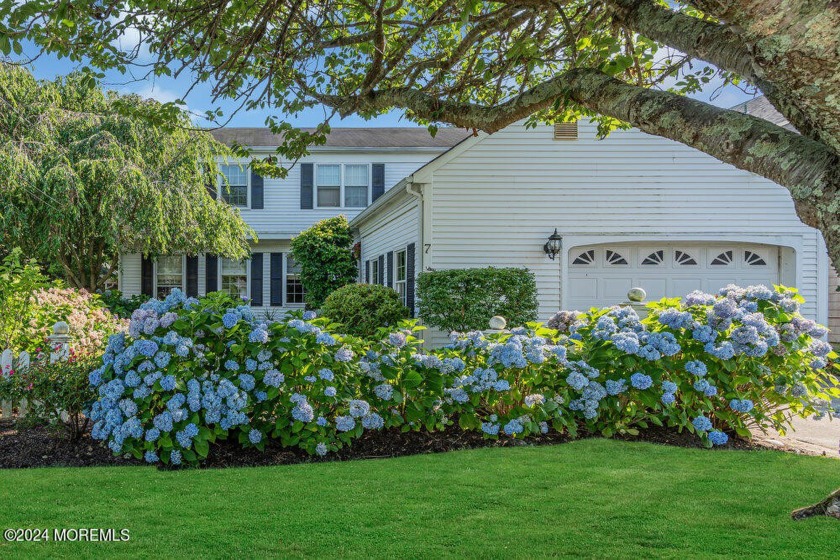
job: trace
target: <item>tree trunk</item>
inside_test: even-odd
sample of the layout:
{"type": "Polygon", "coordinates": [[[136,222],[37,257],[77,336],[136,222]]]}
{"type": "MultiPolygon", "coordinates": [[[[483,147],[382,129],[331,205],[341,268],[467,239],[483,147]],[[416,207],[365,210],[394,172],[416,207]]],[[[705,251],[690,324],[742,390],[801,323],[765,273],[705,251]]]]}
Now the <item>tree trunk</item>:
{"type": "Polygon", "coordinates": [[[795,510],[790,514],[794,520],[802,520],[814,516],[825,515],[840,520],[840,487],[822,501],[816,504],[795,510]]]}

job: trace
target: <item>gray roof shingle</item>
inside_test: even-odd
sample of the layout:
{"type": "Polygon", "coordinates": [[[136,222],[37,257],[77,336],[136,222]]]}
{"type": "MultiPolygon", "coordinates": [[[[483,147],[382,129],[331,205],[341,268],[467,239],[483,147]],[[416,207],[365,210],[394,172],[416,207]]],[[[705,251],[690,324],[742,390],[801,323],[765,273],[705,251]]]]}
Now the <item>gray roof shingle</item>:
{"type": "Polygon", "coordinates": [[[778,112],[765,96],[760,96],[743,103],[736,105],[730,109],[761,118],[792,131],[796,131],[795,129],[782,114],[778,112]]]}
{"type": "MultiPolygon", "coordinates": [[[[327,138],[326,147],[357,148],[421,148],[423,147],[449,149],[471,135],[471,131],[455,128],[440,128],[435,137],[431,136],[427,129],[418,127],[367,127],[365,128],[333,128],[327,138]]],[[[279,146],[282,142],[284,136],[274,134],[267,128],[245,128],[229,127],[210,131],[217,141],[229,145],[235,142],[243,146],[279,146]]],[[[311,127],[302,130],[313,131],[311,127]]]]}

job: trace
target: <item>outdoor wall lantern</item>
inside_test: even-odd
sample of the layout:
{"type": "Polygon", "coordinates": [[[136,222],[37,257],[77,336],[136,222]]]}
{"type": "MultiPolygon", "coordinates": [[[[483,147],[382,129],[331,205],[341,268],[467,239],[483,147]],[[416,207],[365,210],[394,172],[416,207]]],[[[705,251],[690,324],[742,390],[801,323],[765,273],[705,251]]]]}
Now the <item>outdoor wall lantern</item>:
{"type": "Polygon", "coordinates": [[[543,248],[545,252],[552,261],[558,255],[562,249],[562,237],[555,228],[554,232],[548,239],[543,248]]]}

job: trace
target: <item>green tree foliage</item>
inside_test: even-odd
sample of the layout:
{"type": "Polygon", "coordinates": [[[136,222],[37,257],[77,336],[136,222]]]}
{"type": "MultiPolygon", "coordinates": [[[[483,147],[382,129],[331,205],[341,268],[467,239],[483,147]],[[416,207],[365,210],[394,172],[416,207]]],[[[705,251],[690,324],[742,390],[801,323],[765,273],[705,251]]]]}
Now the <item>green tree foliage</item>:
{"type": "Polygon", "coordinates": [[[216,95],[238,101],[248,108],[274,106],[279,116],[269,124],[286,138],[278,153],[287,161],[325,139],[331,117],[356,113],[368,118],[398,108],[410,119],[434,127],[443,123],[492,132],[521,119],[552,122],[594,115],[604,132],[627,123],[649,133],[686,143],[736,167],[762,175],[788,188],[803,222],[823,231],[834,264],[840,268],[840,73],[838,67],[840,12],[833,0],[805,0],[729,2],[714,0],[511,0],[337,1],[262,0],[234,3],[185,0],[177,3],[149,0],[102,3],[102,0],[0,2],[0,53],[20,53],[27,39],[43,50],[125,72],[135,65],[164,76],[186,68],[198,82],[208,82],[216,95]],[[723,109],[685,97],[719,81],[762,92],[801,135],[756,116],[723,109]],[[305,109],[322,104],[328,117],[313,132],[296,129],[289,122],[305,109]],[[122,39],[126,33],[142,38],[137,44],[122,39]],[[153,52],[152,62],[141,54],[153,52]]]}
{"type": "Polygon", "coordinates": [[[19,351],[29,350],[23,340],[25,324],[33,314],[37,304],[35,293],[49,286],[48,280],[34,260],[25,261],[22,257],[22,251],[17,247],[0,262],[0,351],[9,348],[19,351]]]}
{"type": "Polygon", "coordinates": [[[337,289],[355,281],[358,273],[356,260],[352,256],[351,244],[353,240],[346,217],[342,215],[322,220],[293,238],[291,246],[294,260],[302,266],[301,278],[305,291],[305,299],[307,307],[314,309],[320,308],[328,296],[337,289]]]}
{"type": "Polygon", "coordinates": [[[419,302],[419,316],[427,325],[434,326],[446,331],[486,330],[491,317],[499,315],[505,318],[510,325],[521,325],[536,320],[538,306],[535,276],[525,268],[481,268],[440,270],[423,272],[418,276],[417,291],[419,302]]]}
{"type": "Polygon", "coordinates": [[[349,284],[334,291],[326,299],[321,310],[322,315],[342,325],[342,332],[364,337],[373,337],[382,327],[389,327],[394,328],[400,321],[408,318],[409,310],[402,302],[398,293],[389,287],[371,284],[349,284]]]}
{"type": "Polygon", "coordinates": [[[0,246],[20,246],[25,254],[45,263],[60,263],[65,280],[72,286],[94,290],[101,288],[115,273],[119,251],[153,254],[212,252],[234,258],[247,257],[250,229],[234,209],[208,195],[206,185],[218,174],[215,159],[226,152],[209,134],[187,129],[192,125],[185,113],[161,111],[155,125],[137,115],[161,109],[161,104],[132,95],[125,96],[103,91],[81,72],[50,82],[36,81],[25,69],[0,62],[0,174],[4,179],[0,187],[0,246]]]}

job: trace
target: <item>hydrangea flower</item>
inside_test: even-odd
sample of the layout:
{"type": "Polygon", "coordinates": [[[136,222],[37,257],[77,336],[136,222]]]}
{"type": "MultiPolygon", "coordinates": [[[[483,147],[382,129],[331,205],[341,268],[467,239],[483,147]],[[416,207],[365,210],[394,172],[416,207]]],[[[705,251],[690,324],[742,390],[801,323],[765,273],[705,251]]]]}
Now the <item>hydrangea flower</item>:
{"type": "Polygon", "coordinates": [[[180,465],[182,461],[182,455],[180,451],[178,450],[173,450],[170,455],[170,462],[174,465],[180,465]]]}
{"type": "Polygon", "coordinates": [[[640,372],[635,372],[637,373],[632,374],[630,380],[632,386],[637,389],[641,390],[645,390],[651,387],[653,383],[653,381],[651,377],[647,375],[640,372]]]}
{"type": "Polygon", "coordinates": [[[327,446],[322,442],[320,442],[316,445],[315,450],[316,454],[320,456],[324,456],[327,454],[328,450],[327,446]]]}
{"type": "Polygon", "coordinates": [[[362,426],[366,429],[381,429],[384,425],[384,420],[379,414],[375,413],[371,413],[366,415],[362,419],[362,426]]]}
{"type": "Polygon", "coordinates": [[[752,400],[746,399],[732,399],[730,402],[730,408],[737,412],[744,413],[748,413],[754,408],[754,404],[752,400]]]}
{"type": "Polygon", "coordinates": [[[481,427],[482,431],[486,434],[496,436],[494,435],[498,435],[500,427],[499,424],[491,422],[482,422],[481,427]]]}
{"type": "Polygon", "coordinates": [[[397,332],[389,334],[389,342],[390,344],[399,348],[403,347],[406,343],[406,335],[400,332],[397,332]]]}
{"type": "Polygon", "coordinates": [[[279,387],[285,380],[284,375],[279,371],[275,369],[270,369],[272,370],[267,371],[263,379],[263,383],[268,386],[273,387],[279,387]]]}
{"type": "Polygon", "coordinates": [[[168,375],[160,378],[160,384],[161,388],[165,391],[170,391],[175,390],[176,386],[176,380],[174,375],[168,375]]]}
{"type": "Polygon", "coordinates": [[[347,347],[341,347],[335,354],[334,359],[339,362],[348,362],[352,360],[355,355],[351,349],[347,347]]]}
{"type": "Polygon", "coordinates": [[[330,369],[326,368],[323,368],[319,370],[318,375],[320,378],[326,381],[333,381],[334,377],[334,373],[330,369]]]}
{"type": "Polygon", "coordinates": [[[708,438],[711,443],[716,446],[725,445],[729,439],[727,434],[721,431],[717,430],[713,430],[708,433],[708,438]]]}
{"type": "Polygon", "coordinates": [[[661,397],[661,401],[664,405],[669,406],[675,403],[676,398],[674,394],[675,393],[663,393],[661,397]]]}
{"type": "Polygon", "coordinates": [[[159,461],[159,458],[156,452],[152,451],[153,450],[149,450],[144,453],[144,458],[147,463],[155,463],[159,461]]]}
{"type": "Polygon", "coordinates": [[[262,441],[263,435],[259,430],[255,429],[250,429],[248,436],[250,442],[255,445],[262,441]]]}
{"type": "Polygon", "coordinates": [[[342,432],[347,432],[354,429],[356,424],[354,418],[351,416],[337,416],[335,420],[336,427],[337,431],[342,432]]]}
{"type": "Polygon", "coordinates": [[[525,431],[523,426],[518,419],[513,419],[507,423],[504,427],[504,433],[510,436],[515,436],[516,434],[520,434],[525,431]]]}
{"type": "Polygon", "coordinates": [[[679,387],[674,382],[668,381],[662,381],[661,386],[664,393],[675,393],[679,387]]]}
{"type": "Polygon", "coordinates": [[[545,397],[541,394],[529,394],[524,399],[524,405],[530,408],[538,405],[542,405],[545,401],[545,397]]]}
{"type": "Polygon", "coordinates": [[[239,313],[234,310],[228,310],[221,319],[225,328],[230,329],[234,327],[237,324],[241,317],[239,313]]]}
{"type": "Polygon", "coordinates": [[[693,360],[686,363],[685,368],[687,372],[700,377],[705,376],[708,372],[706,364],[701,361],[697,360],[693,360]]]}
{"type": "Polygon", "coordinates": [[[391,399],[393,395],[393,386],[387,383],[383,383],[374,387],[374,392],[378,398],[386,401],[391,399]]]}
{"type": "Polygon", "coordinates": [[[606,380],[605,384],[607,393],[613,396],[618,395],[624,392],[628,389],[627,385],[627,381],[624,379],[619,379],[617,380],[606,380]]]}
{"type": "Polygon", "coordinates": [[[368,415],[370,412],[370,405],[366,401],[357,399],[355,400],[351,400],[349,404],[349,412],[351,416],[355,418],[359,418],[368,415]]]}
{"type": "Polygon", "coordinates": [[[699,432],[706,432],[712,429],[712,423],[710,419],[701,415],[696,417],[691,421],[695,429],[699,432]]]}
{"type": "Polygon", "coordinates": [[[332,386],[329,386],[324,389],[324,395],[331,398],[336,396],[337,392],[336,388],[332,386]]]}

